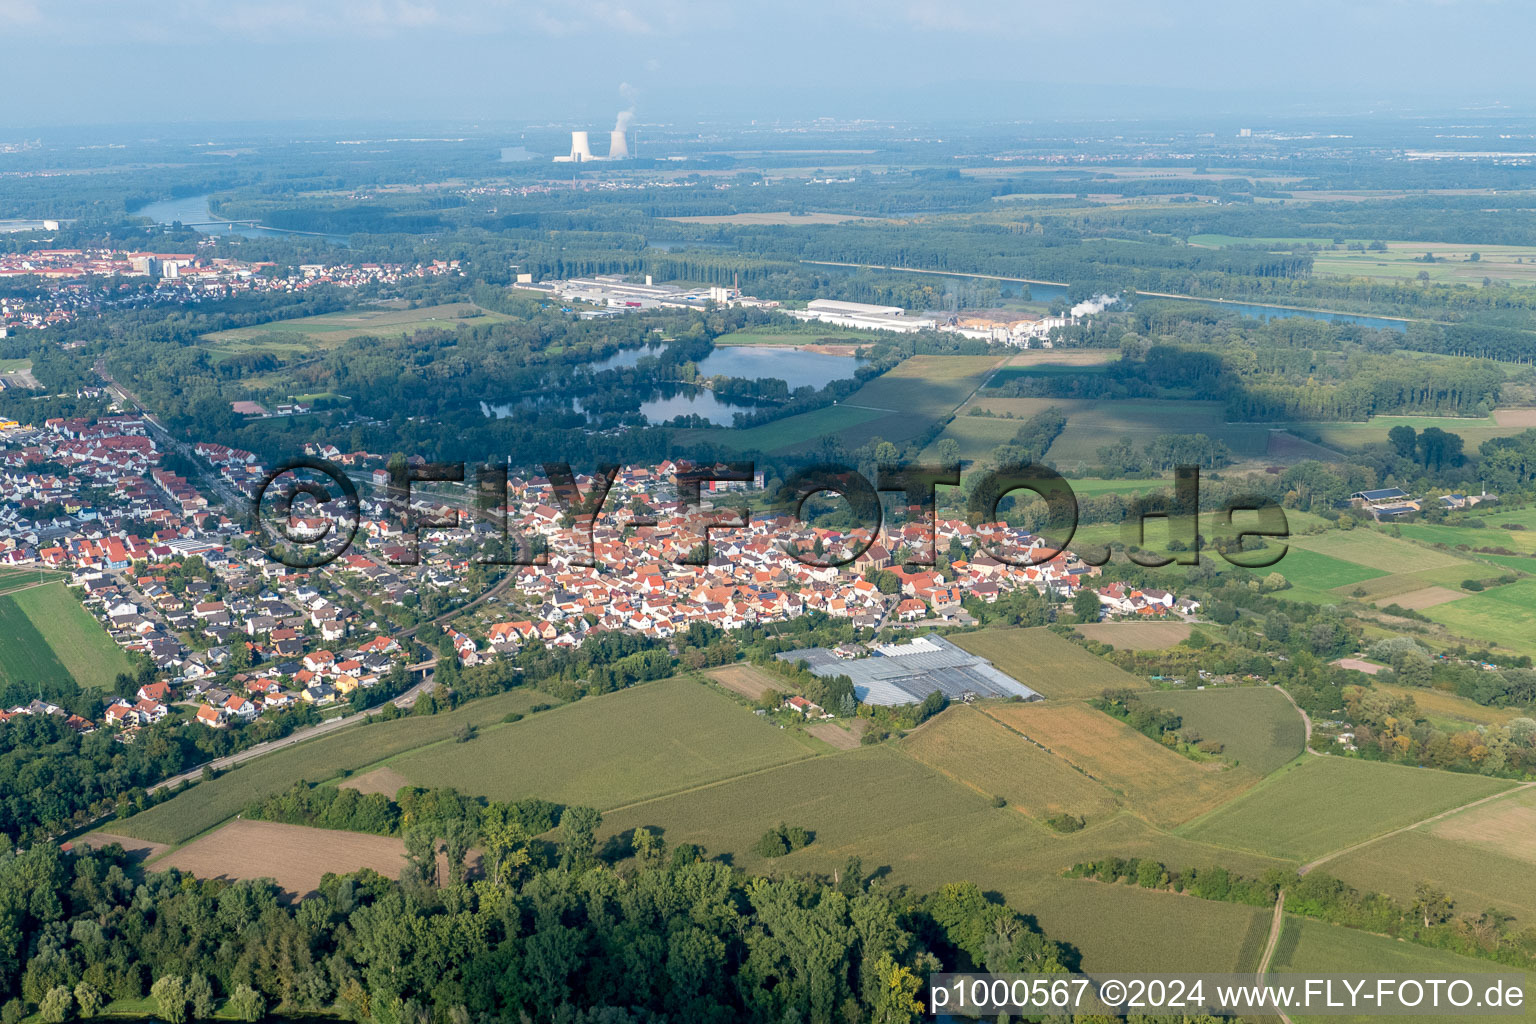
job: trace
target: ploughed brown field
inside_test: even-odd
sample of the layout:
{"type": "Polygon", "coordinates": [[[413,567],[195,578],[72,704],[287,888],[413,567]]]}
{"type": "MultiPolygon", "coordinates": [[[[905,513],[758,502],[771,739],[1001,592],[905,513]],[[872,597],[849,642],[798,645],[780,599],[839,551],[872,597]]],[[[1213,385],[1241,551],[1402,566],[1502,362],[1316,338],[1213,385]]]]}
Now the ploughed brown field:
{"type": "Polygon", "coordinates": [[[391,878],[398,878],[406,864],[403,841],[396,838],[268,822],[239,819],[156,860],[152,867],[162,869],[174,867],[200,878],[256,879],[271,878],[290,895],[300,897],[316,892],[324,873],[347,873],[367,867],[391,878]]]}

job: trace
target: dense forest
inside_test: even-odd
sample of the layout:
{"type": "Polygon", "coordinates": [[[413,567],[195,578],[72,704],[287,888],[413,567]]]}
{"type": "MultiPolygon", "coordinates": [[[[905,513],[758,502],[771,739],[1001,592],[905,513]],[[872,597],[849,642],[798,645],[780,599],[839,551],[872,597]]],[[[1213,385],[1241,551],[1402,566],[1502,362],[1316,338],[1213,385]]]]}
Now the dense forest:
{"type": "Polygon", "coordinates": [[[437,879],[433,846],[467,827],[462,817],[417,818],[428,837],[398,882],[367,871],[345,877],[327,876],[318,894],[290,905],[269,882],[198,881],[173,871],[139,876],[118,847],[67,855],[50,845],[0,855],[0,1011],[11,1024],[36,1007],[51,1020],[93,1015],[108,1001],[148,996],[167,1024],[209,1018],[220,1004],[240,1018],[339,1011],[351,1019],[393,1024],[493,1019],[615,1024],[670,1021],[870,1020],[889,1023],[921,1020],[925,979],[939,970],[1059,973],[1074,965],[1075,954],[1044,937],[1020,914],[961,881],[920,897],[876,887],[855,858],[833,879],[753,878],[708,858],[707,852],[638,830],[622,842],[596,845],[600,815],[566,811],[557,842],[529,839],[512,828],[496,877],[437,879]]]}

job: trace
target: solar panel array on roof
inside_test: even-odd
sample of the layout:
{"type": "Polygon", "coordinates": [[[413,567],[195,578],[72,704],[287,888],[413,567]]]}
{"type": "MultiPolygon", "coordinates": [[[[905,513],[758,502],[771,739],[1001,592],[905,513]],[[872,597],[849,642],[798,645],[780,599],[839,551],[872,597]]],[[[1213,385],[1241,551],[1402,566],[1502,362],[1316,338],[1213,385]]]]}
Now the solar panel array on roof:
{"type": "Polygon", "coordinates": [[[793,663],[804,660],[814,674],[824,677],[846,675],[853,680],[856,698],[863,703],[889,706],[918,703],[936,690],[953,700],[972,694],[979,697],[1018,697],[1028,700],[1041,699],[1039,694],[994,667],[989,661],[965,651],[940,636],[931,634],[900,645],[878,645],[867,658],[842,659],[826,648],[801,649],[777,654],[777,659],[793,663]]]}

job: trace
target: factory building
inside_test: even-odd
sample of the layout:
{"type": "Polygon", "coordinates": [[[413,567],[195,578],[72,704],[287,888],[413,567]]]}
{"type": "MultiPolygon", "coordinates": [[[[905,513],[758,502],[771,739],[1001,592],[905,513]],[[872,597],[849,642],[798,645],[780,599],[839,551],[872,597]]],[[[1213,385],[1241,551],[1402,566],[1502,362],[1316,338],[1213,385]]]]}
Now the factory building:
{"type": "Polygon", "coordinates": [[[798,319],[849,327],[891,331],[899,333],[912,333],[937,327],[937,321],[927,316],[908,316],[901,307],[819,299],[808,302],[806,310],[787,311],[789,315],[798,319]]]}
{"type": "Polygon", "coordinates": [[[518,288],[548,293],[564,301],[584,302],[617,311],[661,308],[703,308],[712,303],[719,305],[750,305],[762,308],[774,308],[778,303],[740,295],[735,289],[718,286],[707,286],[688,289],[672,284],[654,284],[648,274],[644,284],[629,282],[620,275],[597,275],[592,277],[537,283],[519,283],[518,288]]]}

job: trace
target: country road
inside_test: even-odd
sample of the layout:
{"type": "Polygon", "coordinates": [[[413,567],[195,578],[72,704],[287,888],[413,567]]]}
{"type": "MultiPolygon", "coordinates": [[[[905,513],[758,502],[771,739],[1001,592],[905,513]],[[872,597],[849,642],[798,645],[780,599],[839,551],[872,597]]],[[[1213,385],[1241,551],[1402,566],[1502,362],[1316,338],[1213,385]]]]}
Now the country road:
{"type": "Polygon", "coordinates": [[[1311,748],[1310,744],[1312,736],[1312,723],[1308,714],[1302,710],[1292,696],[1282,687],[1278,684],[1272,684],[1274,689],[1280,692],[1291,704],[1303,720],[1305,731],[1304,749],[1308,752],[1314,754],[1320,754],[1311,748]]]}
{"type": "MultiPolygon", "coordinates": [[[[1258,982],[1262,983],[1267,972],[1284,927],[1284,912],[1285,890],[1281,889],[1278,893],[1267,943],[1256,972],[1258,982]]],[[[1293,1024],[1286,1012],[1277,1008],[1275,1012],[1285,1024],[1293,1024]]]]}

